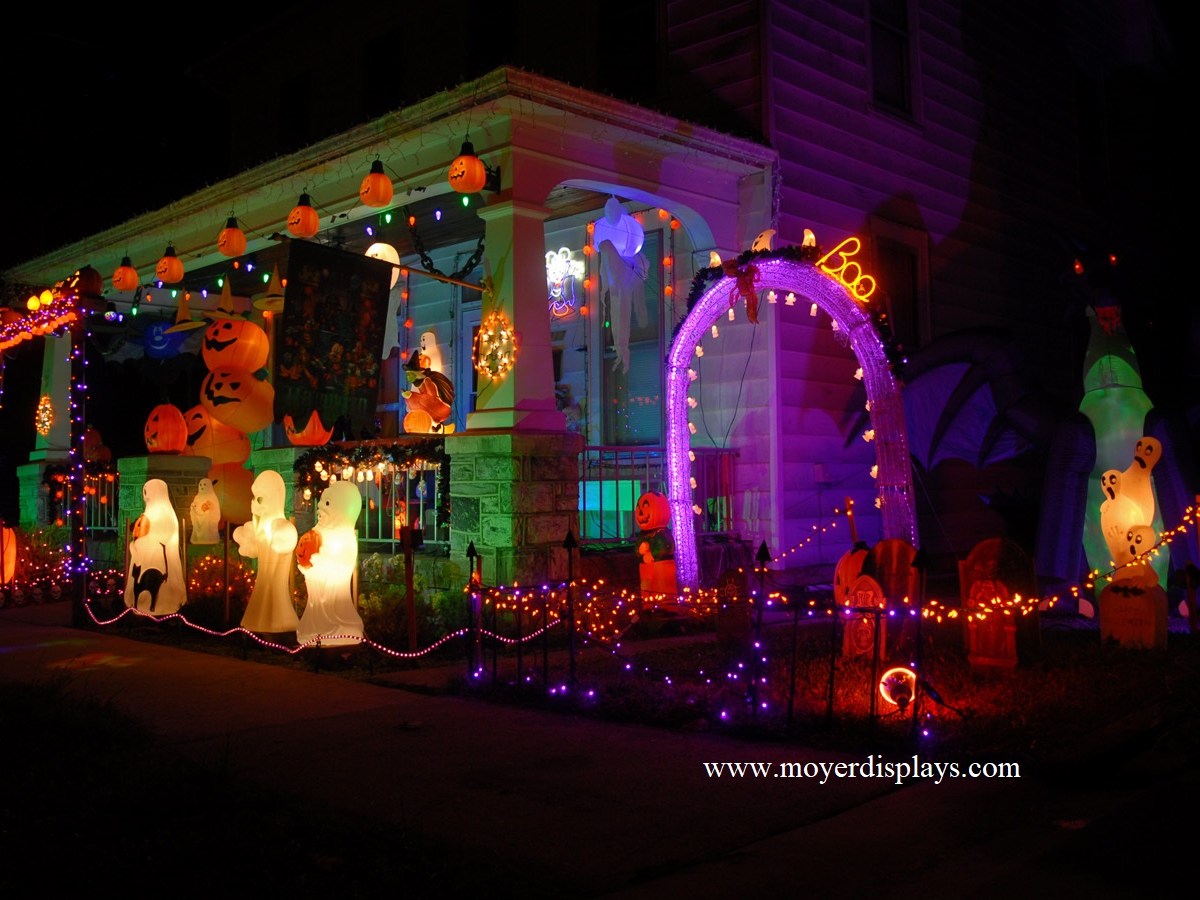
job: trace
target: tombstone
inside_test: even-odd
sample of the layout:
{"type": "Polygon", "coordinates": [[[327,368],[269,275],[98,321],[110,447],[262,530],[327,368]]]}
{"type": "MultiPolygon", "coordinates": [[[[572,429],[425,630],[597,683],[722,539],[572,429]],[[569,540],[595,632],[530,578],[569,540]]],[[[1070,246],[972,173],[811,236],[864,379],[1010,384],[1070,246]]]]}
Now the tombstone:
{"type": "Polygon", "coordinates": [[[1132,564],[1119,569],[1114,575],[1112,582],[1103,589],[1098,598],[1101,641],[1114,641],[1122,646],[1146,649],[1166,649],[1168,628],[1167,621],[1169,598],[1159,582],[1157,573],[1150,565],[1132,564]]]}
{"type": "Polygon", "coordinates": [[[1037,595],[1037,579],[1034,565],[1022,548],[1010,539],[997,537],[980,541],[959,564],[960,585],[966,632],[965,636],[969,662],[972,668],[1014,668],[1020,663],[1031,662],[1040,656],[1040,623],[1037,604],[1031,602],[1037,595]],[[1010,605],[1017,596],[1028,602],[1017,606],[1010,605]]]}
{"type": "Polygon", "coordinates": [[[884,539],[872,546],[863,561],[862,574],[871,576],[880,585],[888,608],[893,614],[884,619],[891,633],[891,646],[897,651],[916,640],[916,617],[909,614],[920,607],[920,573],[914,566],[917,550],[911,543],[902,539],[884,539]]]}
{"type": "Polygon", "coordinates": [[[887,598],[881,585],[871,575],[859,575],[850,591],[849,603],[844,605],[851,611],[848,615],[842,611],[844,621],[842,655],[846,659],[874,655],[876,647],[876,630],[878,629],[878,651],[881,659],[886,655],[886,638],[887,598]],[[869,611],[879,609],[879,614],[869,611]]]}

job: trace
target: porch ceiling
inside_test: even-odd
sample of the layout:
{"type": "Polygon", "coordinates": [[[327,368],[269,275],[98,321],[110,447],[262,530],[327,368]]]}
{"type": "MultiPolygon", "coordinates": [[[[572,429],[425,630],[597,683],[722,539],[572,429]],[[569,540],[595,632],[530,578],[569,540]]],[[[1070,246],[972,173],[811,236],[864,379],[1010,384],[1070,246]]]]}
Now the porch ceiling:
{"type": "MultiPolygon", "coordinates": [[[[185,284],[193,289],[231,271],[231,262],[216,251],[216,237],[229,215],[236,215],[248,238],[247,254],[256,254],[260,268],[281,256],[288,237],[284,223],[300,192],[309,192],[322,218],[321,242],[361,253],[377,239],[394,244],[403,259],[412,259],[417,251],[405,220],[405,206],[419,219],[420,240],[427,250],[473,241],[482,234],[483,224],[473,209],[465,209],[445,180],[445,171],[468,129],[477,150],[491,164],[502,166],[507,183],[510,150],[519,142],[558,162],[571,158],[563,142],[570,134],[587,146],[637,146],[644,159],[686,161],[687,177],[675,188],[685,192],[708,177],[707,186],[722,185],[718,193],[736,208],[727,180],[773,169],[778,155],[769,148],[678,122],[674,119],[511,68],[501,68],[480,79],[241,174],[160,209],[4,272],[8,282],[47,286],[66,277],[79,266],[93,265],[106,279],[127,254],[147,284],[168,241],[174,245],[186,268],[185,284]],[[380,210],[362,206],[357,189],[373,158],[382,157],[396,187],[393,222],[374,237],[366,235],[365,225],[379,219],[380,210]],[[440,206],[443,220],[434,224],[430,212],[440,206]]],[[[559,184],[543,202],[553,219],[601,208],[608,194],[559,184]]],[[[615,167],[608,176],[614,184],[623,182],[615,167]]],[[[605,173],[592,166],[593,179],[605,173]]]]}

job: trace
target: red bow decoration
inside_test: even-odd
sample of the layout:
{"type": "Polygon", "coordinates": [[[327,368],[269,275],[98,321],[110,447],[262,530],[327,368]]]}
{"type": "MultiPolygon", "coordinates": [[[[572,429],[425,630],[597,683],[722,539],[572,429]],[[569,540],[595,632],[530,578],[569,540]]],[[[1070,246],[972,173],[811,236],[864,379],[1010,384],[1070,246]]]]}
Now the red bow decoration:
{"type": "Polygon", "coordinates": [[[722,265],[727,276],[736,278],[737,284],[736,290],[730,296],[730,305],[732,306],[737,296],[741,295],[746,301],[748,320],[752,323],[757,323],[758,294],[754,284],[757,273],[757,268],[749,264],[743,267],[738,267],[735,263],[727,262],[722,265]]]}

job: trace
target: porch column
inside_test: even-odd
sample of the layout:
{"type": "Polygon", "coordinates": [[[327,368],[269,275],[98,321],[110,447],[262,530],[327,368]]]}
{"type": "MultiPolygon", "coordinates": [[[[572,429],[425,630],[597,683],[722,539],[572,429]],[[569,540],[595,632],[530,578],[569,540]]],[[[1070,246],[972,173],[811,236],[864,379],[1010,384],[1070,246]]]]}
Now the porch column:
{"type": "Polygon", "coordinates": [[[485,223],[486,260],[493,280],[494,296],[483,295],[483,317],[499,308],[510,320],[516,336],[517,349],[514,366],[501,380],[484,385],[482,377],[474,412],[467,416],[466,431],[486,429],[564,432],[566,419],[556,407],[545,269],[544,221],[550,210],[516,198],[496,201],[478,212],[485,223]]]}

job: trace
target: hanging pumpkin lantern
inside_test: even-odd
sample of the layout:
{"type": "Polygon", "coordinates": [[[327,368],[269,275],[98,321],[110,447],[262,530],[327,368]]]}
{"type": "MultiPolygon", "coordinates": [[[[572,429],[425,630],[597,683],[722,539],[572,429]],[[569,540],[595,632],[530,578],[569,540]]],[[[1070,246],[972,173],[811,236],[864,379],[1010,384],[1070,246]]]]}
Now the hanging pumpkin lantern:
{"type": "Polygon", "coordinates": [[[243,255],[247,247],[247,240],[245,235],[238,225],[237,218],[232,216],[227,219],[226,225],[219,233],[217,241],[218,250],[223,255],[231,258],[243,255]]]}
{"type": "Polygon", "coordinates": [[[184,275],[184,267],[182,261],[177,257],[175,249],[172,244],[168,244],[163,256],[158,262],[156,268],[156,278],[164,284],[171,284],[180,282],[184,275]]]}
{"type": "Polygon", "coordinates": [[[385,173],[382,162],[376,158],[372,165],[369,173],[364,179],[360,187],[360,197],[365,205],[378,208],[387,206],[392,200],[394,191],[392,182],[385,173]]]}
{"type": "Polygon", "coordinates": [[[447,179],[452,189],[459,193],[468,194],[477,193],[483,189],[487,180],[487,170],[485,164],[475,153],[473,146],[470,141],[466,141],[462,144],[460,155],[453,160],[448,170],[447,179]]]}
{"type": "Polygon", "coordinates": [[[135,290],[139,284],[139,277],[137,271],[132,265],[130,257],[125,255],[122,259],[120,266],[114,272],[112,278],[112,284],[115,290],[124,292],[135,290]]]}
{"type": "Polygon", "coordinates": [[[272,423],[274,419],[274,389],[270,382],[258,379],[248,370],[223,367],[209,372],[202,382],[200,392],[201,403],[213,418],[246,434],[254,433],[272,423]]]}
{"type": "Polygon", "coordinates": [[[310,195],[302,193],[299,198],[297,205],[291,210],[286,225],[288,232],[293,236],[299,238],[311,238],[319,232],[320,226],[319,215],[311,203],[310,195]]]}
{"type": "Polygon", "coordinates": [[[161,404],[151,410],[144,427],[144,437],[147,450],[153,454],[181,454],[186,447],[187,431],[183,414],[178,408],[171,404],[161,404]]]}
{"type": "Polygon", "coordinates": [[[266,332],[254,322],[239,318],[218,318],[209,325],[205,332],[202,345],[202,354],[206,367],[211,370],[224,367],[256,372],[266,365],[269,354],[269,340],[266,332]]]}

